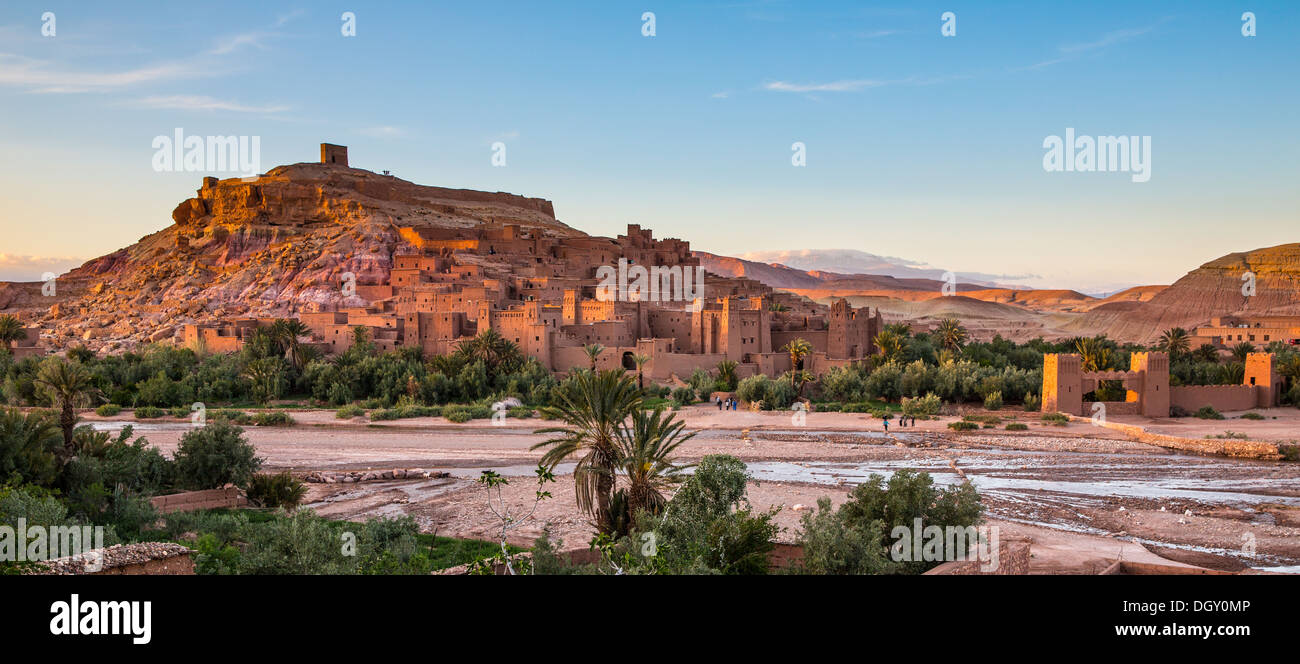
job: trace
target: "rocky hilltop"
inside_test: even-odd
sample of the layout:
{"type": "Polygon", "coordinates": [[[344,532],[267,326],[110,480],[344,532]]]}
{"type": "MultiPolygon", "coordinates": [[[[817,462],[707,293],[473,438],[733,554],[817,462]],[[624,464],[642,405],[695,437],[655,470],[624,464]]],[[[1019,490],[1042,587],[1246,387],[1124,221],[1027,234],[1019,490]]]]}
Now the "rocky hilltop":
{"type": "Polygon", "coordinates": [[[41,345],[57,349],[83,344],[93,350],[121,350],[146,342],[171,339],[182,325],[249,316],[284,316],[325,305],[363,305],[362,300],[345,300],[340,287],[342,273],[353,272],[359,284],[386,283],[399,247],[401,227],[470,228],[515,224],[559,237],[586,235],[556,220],[551,201],[508,194],[421,186],[398,178],[336,164],[303,163],[278,167],[254,180],[205,178],[196,196],[180,203],[172,213],[173,224],[121,250],[90,261],[58,278],[54,297],[43,296],[40,284],[0,284],[0,308],[47,328],[41,345]]]}
{"type": "Polygon", "coordinates": [[[1154,341],[1164,330],[1174,327],[1190,328],[1209,322],[1209,318],[1230,315],[1300,315],[1300,243],[1290,243],[1256,250],[1229,254],[1201,265],[1145,301],[1120,301],[1099,305],[1065,326],[1066,330],[1087,334],[1104,333],[1112,338],[1142,343],[1154,341]],[[1254,274],[1254,296],[1243,295],[1243,275],[1254,274]]]}

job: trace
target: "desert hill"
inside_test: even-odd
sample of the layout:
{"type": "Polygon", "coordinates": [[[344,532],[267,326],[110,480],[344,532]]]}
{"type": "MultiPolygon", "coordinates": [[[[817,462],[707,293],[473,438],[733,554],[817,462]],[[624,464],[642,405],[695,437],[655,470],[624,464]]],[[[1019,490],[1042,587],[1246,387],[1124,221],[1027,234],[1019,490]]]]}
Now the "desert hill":
{"type": "Polygon", "coordinates": [[[42,296],[39,284],[0,284],[0,308],[55,330],[43,343],[57,349],[85,342],[92,350],[130,347],[140,342],[170,339],[180,325],[249,316],[283,316],[321,304],[364,305],[360,300],[349,301],[341,294],[341,274],[352,272],[360,284],[386,283],[403,226],[447,228],[490,227],[515,224],[557,236],[585,236],[555,219],[551,201],[508,194],[423,186],[389,176],[335,164],[304,163],[277,167],[255,180],[205,178],[196,196],[180,203],[172,214],[174,224],[113,253],[92,260],[58,278],[55,298],[42,296]]]}
{"type": "Polygon", "coordinates": [[[1076,330],[1086,333],[1103,333],[1113,338],[1149,343],[1167,329],[1173,327],[1191,328],[1208,322],[1210,318],[1227,315],[1300,315],[1300,243],[1291,243],[1251,251],[1231,253],[1206,263],[1191,271],[1171,285],[1151,295],[1148,300],[1118,301],[1097,306],[1066,326],[1066,330],[1076,330]],[[1243,275],[1254,274],[1255,294],[1249,297],[1243,294],[1243,275]]]}

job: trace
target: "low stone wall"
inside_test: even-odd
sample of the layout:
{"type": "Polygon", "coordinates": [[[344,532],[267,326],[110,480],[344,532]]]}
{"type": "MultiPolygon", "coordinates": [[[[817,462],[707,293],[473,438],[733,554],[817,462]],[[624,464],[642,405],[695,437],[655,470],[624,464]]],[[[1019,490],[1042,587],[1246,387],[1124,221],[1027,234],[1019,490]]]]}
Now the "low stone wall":
{"type": "Polygon", "coordinates": [[[1191,413],[1205,406],[1210,406],[1219,411],[1236,411],[1249,410],[1257,406],[1257,398],[1256,387],[1251,385],[1195,385],[1191,386],[1174,386],[1170,388],[1171,406],[1180,407],[1191,413]]]}
{"type": "Polygon", "coordinates": [[[83,554],[38,563],[38,568],[32,574],[45,575],[194,575],[194,566],[191,558],[192,550],[180,544],[153,542],[143,542],[133,544],[117,545],[93,550],[83,554]]]}
{"type": "MultiPolygon", "coordinates": [[[[1266,460],[1280,460],[1282,455],[1278,444],[1259,441],[1228,439],[1197,439],[1151,433],[1139,426],[1107,421],[1098,425],[1109,429],[1121,431],[1137,441],[1159,446],[1202,454],[1206,454],[1266,460]]],[[[1088,418],[1070,416],[1073,421],[1090,422],[1088,418]]]]}
{"type": "Polygon", "coordinates": [[[998,568],[987,572],[981,569],[986,563],[979,560],[956,561],[945,563],[926,572],[925,575],[1025,575],[1029,573],[1031,543],[1027,538],[1003,538],[999,543],[998,568]]]}
{"type": "Polygon", "coordinates": [[[173,494],[154,497],[149,501],[160,513],[167,513],[179,511],[190,511],[202,509],[237,508],[248,506],[248,500],[244,494],[239,488],[231,486],[226,488],[173,494]]]}
{"type": "Polygon", "coordinates": [[[1099,574],[1104,575],[1236,575],[1236,572],[1214,570],[1206,568],[1123,561],[1117,560],[1099,574]]]}

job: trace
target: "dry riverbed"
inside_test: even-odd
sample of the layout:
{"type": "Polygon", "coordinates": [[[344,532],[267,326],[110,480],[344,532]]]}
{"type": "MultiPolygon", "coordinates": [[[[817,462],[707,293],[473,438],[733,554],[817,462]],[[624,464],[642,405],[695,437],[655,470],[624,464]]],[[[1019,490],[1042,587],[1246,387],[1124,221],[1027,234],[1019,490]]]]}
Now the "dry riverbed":
{"type": "MultiPolygon", "coordinates": [[[[803,426],[793,426],[788,413],[718,412],[708,405],[683,410],[689,426],[701,432],[678,450],[685,462],[711,454],[731,454],[747,462],[754,477],[749,498],[760,509],[777,506],[785,540],[797,539],[800,518],[822,495],[840,503],[851,488],[871,474],[910,468],[928,471],[940,485],[970,480],[984,497],[988,518],[1006,531],[1031,536],[1055,557],[1035,555],[1035,571],[1089,571],[1109,556],[1135,560],[1156,551],[1166,558],[1230,571],[1245,568],[1285,569],[1300,566],[1300,464],[1175,454],[1162,448],[1119,438],[1114,432],[1081,424],[1054,428],[1025,417],[1031,431],[983,430],[958,434],[945,430],[947,418],[885,433],[880,422],[860,414],[812,413],[803,426]]],[[[247,434],[270,469],[317,470],[416,468],[451,472],[451,478],[310,485],[309,506],[333,518],[359,519],[383,515],[411,514],[426,531],[455,536],[490,537],[495,523],[474,477],[489,467],[511,477],[506,499],[518,505],[528,504],[535,488],[531,472],[541,454],[530,447],[546,438],[533,432],[541,420],[509,420],[504,427],[481,421],[456,426],[435,417],[378,424],[337,421],[329,411],[294,412],[297,427],[248,427],[247,434]]],[[[542,503],[533,521],[513,533],[511,540],[526,545],[546,525],[569,546],[583,546],[592,531],[575,507],[570,466],[559,467],[552,499],[542,503]]],[[[163,423],[139,427],[140,434],[170,453],[187,427],[163,423]]]]}

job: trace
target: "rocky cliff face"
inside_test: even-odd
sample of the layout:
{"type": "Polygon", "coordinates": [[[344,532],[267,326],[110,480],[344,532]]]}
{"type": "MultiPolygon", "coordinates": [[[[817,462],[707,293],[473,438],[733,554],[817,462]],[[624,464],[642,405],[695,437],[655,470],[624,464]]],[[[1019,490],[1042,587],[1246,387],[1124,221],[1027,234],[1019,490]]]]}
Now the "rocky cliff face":
{"type": "Polygon", "coordinates": [[[84,343],[93,350],[119,350],[172,337],[185,324],[249,316],[285,316],[324,305],[363,305],[363,301],[342,297],[341,274],[353,272],[359,284],[387,283],[402,226],[454,228],[493,227],[511,223],[557,236],[584,235],[556,220],[551,202],[508,194],[428,187],[358,169],[322,164],[298,164],[275,168],[255,181],[206,179],[196,197],[183,201],[172,213],[174,224],[121,250],[93,260],[57,279],[56,297],[42,297],[39,284],[0,284],[0,307],[54,331],[42,344],[57,349],[84,343]]]}
{"type": "Polygon", "coordinates": [[[1164,330],[1174,327],[1192,328],[1209,322],[1209,318],[1227,315],[1300,315],[1300,242],[1256,250],[1229,254],[1204,264],[1144,301],[1120,301],[1101,305],[1081,316],[1066,327],[1083,334],[1105,333],[1112,338],[1140,342],[1153,342],[1164,330]],[[1243,295],[1243,275],[1254,274],[1255,295],[1243,295]]]}

